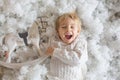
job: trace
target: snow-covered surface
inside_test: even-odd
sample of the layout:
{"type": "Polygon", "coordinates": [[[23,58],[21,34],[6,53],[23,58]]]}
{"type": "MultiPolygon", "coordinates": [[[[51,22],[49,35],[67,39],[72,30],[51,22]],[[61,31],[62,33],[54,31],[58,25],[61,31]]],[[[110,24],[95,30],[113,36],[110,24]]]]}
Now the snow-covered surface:
{"type": "MultiPolygon", "coordinates": [[[[48,26],[46,30],[46,34],[40,34],[44,36],[45,40],[54,34],[54,24],[56,17],[66,12],[76,11],[81,19],[83,24],[82,27],[82,32],[80,33],[86,36],[88,43],[88,48],[89,60],[87,64],[88,66],[88,72],[86,76],[86,80],[120,80],[120,52],[120,0],[46,0],[0,0],[0,45],[2,42],[1,43],[2,36],[8,33],[12,32],[16,33],[20,32],[25,31],[29,28],[38,17],[43,16],[47,16],[48,26]]],[[[5,80],[45,80],[44,75],[46,74],[47,70],[44,63],[43,64],[39,64],[30,66],[24,66],[19,70],[10,70],[8,69],[4,70],[4,74],[2,78],[0,79],[5,80]]],[[[41,42],[42,46],[44,46],[43,50],[45,49],[47,45],[46,44],[42,44],[42,40],[41,42]]]]}

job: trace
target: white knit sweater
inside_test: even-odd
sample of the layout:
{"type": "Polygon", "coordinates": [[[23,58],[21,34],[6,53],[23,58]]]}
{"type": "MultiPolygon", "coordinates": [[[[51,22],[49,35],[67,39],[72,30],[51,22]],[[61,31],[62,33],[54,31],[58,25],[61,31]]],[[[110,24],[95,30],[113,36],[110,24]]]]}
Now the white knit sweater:
{"type": "Polygon", "coordinates": [[[56,46],[55,51],[54,49],[53,55],[50,62],[50,71],[48,75],[48,80],[83,80],[83,78],[87,70],[86,66],[86,62],[88,59],[87,48],[87,44],[85,40],[83,39],[81,38],[83,37],[78,36],[74,42],[69,45],[67,45],[59,40],[54,40],[53,44],[52,45],[56,46]]]}

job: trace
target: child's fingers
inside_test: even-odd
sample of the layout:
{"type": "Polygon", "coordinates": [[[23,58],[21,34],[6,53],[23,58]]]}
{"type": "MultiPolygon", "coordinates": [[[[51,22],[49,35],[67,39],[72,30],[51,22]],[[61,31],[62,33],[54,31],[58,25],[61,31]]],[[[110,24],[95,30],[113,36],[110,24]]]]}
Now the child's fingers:
{"type": "Polygon", "coordinates": [[[50,53],[52,53],[54,49],[55,48],[49,47],[49,49],[48,49],[50,53]]]}
{"type": "Polygon", "coordinates": [[[52,55],[54,50],[54,48],[52,47],[48,47],[47,51],[46,52],[48,55],[52,55]]]}

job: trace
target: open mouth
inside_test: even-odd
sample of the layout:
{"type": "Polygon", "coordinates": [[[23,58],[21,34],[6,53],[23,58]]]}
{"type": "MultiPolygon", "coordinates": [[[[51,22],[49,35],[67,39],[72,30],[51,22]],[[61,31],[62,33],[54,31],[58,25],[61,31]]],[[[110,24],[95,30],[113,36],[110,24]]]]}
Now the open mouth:
{"type": "Polygon", "coordinates": [[[72,35],[65,35],[66,40],[67,39],[71,39],[72,35]]]}

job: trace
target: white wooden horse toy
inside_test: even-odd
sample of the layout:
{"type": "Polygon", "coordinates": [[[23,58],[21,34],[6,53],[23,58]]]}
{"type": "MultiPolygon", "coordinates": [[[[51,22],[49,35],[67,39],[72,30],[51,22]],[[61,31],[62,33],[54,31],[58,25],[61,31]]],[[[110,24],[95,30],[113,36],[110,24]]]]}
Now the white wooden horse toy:
{"type": "Polygon", "coordinates": [[[41,52],[39,44],[40,40],[40,36],[38,28],[38,25],[34,22],[32,26],[29,28],[28,32],[28,36],[27,41],[28,39],[28,45],[31,44],[32,44],[34,49],[36,49],[39,55],[42,55],[41,52]]]}
{"type": "Polygon", "coordinates": [[[17,35],[14,33],[10,33],[6,34],[3,40],[3,45],[1,46],[6,47],[7,47],[7,50],[4,51],[7,52],[8,56],[8,58],[6,60],[7,63],[11,63],[11,56],[13,52],[17,46],[24,46],[25,45],[23,40],[17,35]]]}

